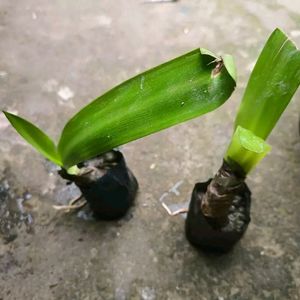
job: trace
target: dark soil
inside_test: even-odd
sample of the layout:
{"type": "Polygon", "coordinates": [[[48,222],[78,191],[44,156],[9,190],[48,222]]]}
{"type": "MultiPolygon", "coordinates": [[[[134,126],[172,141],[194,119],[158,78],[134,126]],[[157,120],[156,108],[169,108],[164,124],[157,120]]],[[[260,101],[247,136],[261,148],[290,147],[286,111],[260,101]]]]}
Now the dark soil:
{"type": "Polygon", "coordinates": [[[70,175],[64,170],[59,171],[59,173],[63,178],[75,183],[78,187],[89,204],[91,209],[93,212],[95,217],[104,220],[111,220],[120,218],[124,216],[133,204],[138,188],[138,184],[136,179],[132,173],[127,167],[123,154],[118,151],[113,150],[78,165],[82,173],[80,176],[74,175],[70,175]]]}
{"type": "Polygon", "coordinates": [[[211,178],[209,181],[196,184],[193,191],[185,226],[187,239],[191,242],[190,243],[205,250],[212,251],[227,252],[241,239],[247,229],[250,219],[251,193],[245,182],[234,198],[228,214],[228,220],[224,226],[220,227],[215,226],[214,220],[203,215],[201,208],[202,199],[207,189],[207,187],[211,181],[211,178]]]}

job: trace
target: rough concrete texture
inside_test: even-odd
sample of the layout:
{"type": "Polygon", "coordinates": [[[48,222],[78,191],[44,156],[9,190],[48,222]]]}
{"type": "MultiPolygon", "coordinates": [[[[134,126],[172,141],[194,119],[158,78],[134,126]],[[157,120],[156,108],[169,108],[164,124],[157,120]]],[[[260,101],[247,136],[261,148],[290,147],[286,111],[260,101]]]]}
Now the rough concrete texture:
{"type": "Polygon", "coordinates": [[[66,203],[79,192],[68,186],[56,174],[56,170],[20,138],[0,115],[1,174],[0,193],[1,232],[0,253],[0,299],[118,299],[172,299],[300,299],[300,234],[299,227],[300,201],[300,143],[298,128],[300,94],[295,96],[269,140],[273,147],[272,152],[246,180],[253,191],[252,220],[246,235],[231,253],[222,256],[208,255],[198,251],[187,243],[184,234],[184,220],[181,216],[169,218],[159,201],[162,196],[168,204],[183,204],[189,199],[194,183],[212,176],[221,164],[223,155],[231,135],[234,116],[251,70],[262,46],[274,27],[282,27],[300,46],[300,6],[298,1],[286,0],[212,0],[180,0],[174,3],[144,4],[137,0],[101,1],[82,0],[24,1],[0,0],[0,108],[19,113],[37,124],[56,140],[66,120],[88,102],[108,89],[141,71],[200,46],[222,53],[231,53],[235,57],[239,73],[238,88],[228,102],[215,112],[124,146],[123,150],[129,165],[139,180],[140,190],[135,206],[127,217],[117,222],[96,222],[85,212],[66,215],[52,209],[52,205],[66,203]]]}

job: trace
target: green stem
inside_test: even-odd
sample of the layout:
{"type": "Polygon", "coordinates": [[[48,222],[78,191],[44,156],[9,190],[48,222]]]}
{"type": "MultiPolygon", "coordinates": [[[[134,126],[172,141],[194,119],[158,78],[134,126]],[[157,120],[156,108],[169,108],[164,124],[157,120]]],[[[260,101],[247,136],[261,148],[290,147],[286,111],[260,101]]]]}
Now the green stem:
{"type": "Polygon", "coordinates": [[[232,164],[233,162],[237,164],[244,170],[245,174],[248,174],[266,155],[271,149],[271,146],[269,145],[262,139],[253,134],[250,130],[245,129],[240,126],[238,126],[232,138],[229,146],[225,155],[225,159],[227,162],[232,164]]]}

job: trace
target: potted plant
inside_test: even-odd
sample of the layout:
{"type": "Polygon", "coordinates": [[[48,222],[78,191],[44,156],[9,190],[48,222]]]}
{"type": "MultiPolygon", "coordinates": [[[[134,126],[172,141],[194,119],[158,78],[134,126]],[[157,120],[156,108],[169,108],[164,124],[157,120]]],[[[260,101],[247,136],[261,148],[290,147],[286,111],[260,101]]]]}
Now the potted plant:
{"type": "MultiPolygon", "coordinates": [[[[90,103],[69,120],[62,131],[58,144],[54,143],[44,132],[31,123],[20,117],[4,111],[7,118],[21,136],[45,157],[60,167],[59,175],[65,179],[76,184],[89,204],[96,217],[103,219],[113,219],[122,217],[134,201],[138,186],[137,181],[126,165],[125,160],[121,152],[113,149],[118,146],[214,110],[222,104],[229,98],[235,87],[235,67],[231,56],[225,55],[223,59],[219,59],[209,51],[204,49],[197,49],[134,77],[107,92],[90,103]]],[[[77,203],[77,198],[68,205],[55,208],[61,209],[80,208],[85,202],[77,203]]]]}
{"type": "Polygon", "coordinates": [[[245,181],[247,175],[271,149],[265,141],[298,88],[300,81],[300,52],[288,37],[281,30],[276,29],[269,38],[260,55],[251,75],[235,121],[235,130],[225,156],[221,167],[213,178],[205,182],[195,184],[189,207],[185,226],[187,239],[193,244],[204,249],[226,252],[244,235],[250,220],[251,193],[245,181]]]}

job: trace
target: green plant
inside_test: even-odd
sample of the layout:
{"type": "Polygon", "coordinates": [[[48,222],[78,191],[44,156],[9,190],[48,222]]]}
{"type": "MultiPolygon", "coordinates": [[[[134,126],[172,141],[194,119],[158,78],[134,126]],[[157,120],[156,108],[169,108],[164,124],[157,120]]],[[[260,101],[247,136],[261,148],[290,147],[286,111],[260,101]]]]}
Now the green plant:
{"type": "Polygon", "coordinates": [[[276,29],[267,42],[254,68],[250,78],[235,121],[235,129],[240,132],[240,138],[236,139],[233,138],[225,157],[226,161],[233,160],[238,162],[247,174],[270,149],[262,140],[266,140],[279,119],[281,115],[291,100],[299,85],[300,81],[300,52],[290,39],[280,30],[276,29]],[[260,150],[249,150],[248,147],[255,147],[260,137],[261,145],[260,150]],[[243,130],[243,133],[237,128],[242,127],[249,131],[243,130]],[[247,145],[241,143],[246,140],[247,145]],[[248,151],[246,156],[242,153],[248,151]]]}
{"type": "Polygon", "coordinates": [[[250,220],[250,191],[244,181],[247,175],[272,148],[265,141],[293,96],[300,83],[300,52],[288,37],[281,30],[276,29],[270,37],[260,55],[251,75],[235,121],[235,130],[224,158],[224,163],[212,180],[195,186],[191,201],[186,224],[186,233],[189,240],[196,245],[217,250],[227,251],[240,239],[245,231],[250,220]]]}
{"type": "MultiPolygon", "coordinates": [[[[96,216],[103,219],[115,219],[124,215],[133,202],[138,188],[137,181],[126,165],[123,155],[119,151],[111,150],[115,147],[214,110],[226,101],[234,90],[236,83],[235,67],[231,56],[225,55],[223,59],[218,58],[208,50],[202,49],[195,50],[134,77],[114,88],[96,99],[80,111],[68,121],[61,134],[60,140],[57,145],[43,132],[34,125],[20,117],[7,112],[3,112],[20,135],[45,157],[61,167],[59,173],[61,177],[75,183],[79,188],[96,216]]],[[[60,209],[81,208],[86,202],[75,204],[79,197],[66,206],[54,207],[60,209]]]]}
{"type": "Polygon", "coordinates": [[[48,159],[61,167],[68,168],[118,146],[211,111],[215,109],[226,101],[234,90],[236,77],[234,64],[231,56],[226,55],[221,62],[215,55],[204,49],[197,49],[134,77],[114,88],[90,103],[69,120],[63,130],[59,141],[57,145],[43,132],[34,125],[18,116],[5,112],[6,117],[22,137],[48,159]]]}

